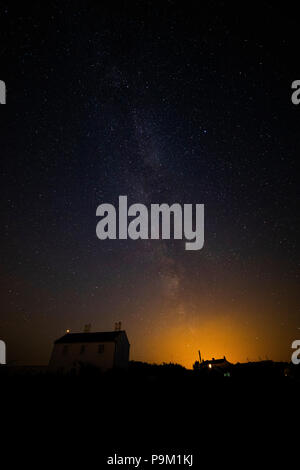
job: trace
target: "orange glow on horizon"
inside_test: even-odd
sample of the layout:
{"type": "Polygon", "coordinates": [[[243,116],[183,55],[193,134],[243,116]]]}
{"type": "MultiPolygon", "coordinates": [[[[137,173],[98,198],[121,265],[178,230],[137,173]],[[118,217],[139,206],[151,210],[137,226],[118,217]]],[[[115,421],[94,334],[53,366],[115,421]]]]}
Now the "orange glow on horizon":
{"type": "Polygon", "coordinates": [[[200,350],[202,359],[207,360],[214,358],[221,358],[225,356],[228,361],[233,363],[240,362],[256,361],[270,359],[277,361],[290,360],[290,337],[287,333],[285,341],[287,346],[286,352],[279,349],[284,341],[281,329],[275,326],[271,328],[269,323],[258,328],[255,317],[251,323],[247,320],[242,323],[240,319],[227,316],[223,316],[200,324],[199,320],[192,325],[188,324],[175,325],[170,327],[160,328],[148,335],[146,334],[132,345],[131,359],[152,363],[177,363],[191,369],[194,362],[199,360],[198,351],[200,350]]]}

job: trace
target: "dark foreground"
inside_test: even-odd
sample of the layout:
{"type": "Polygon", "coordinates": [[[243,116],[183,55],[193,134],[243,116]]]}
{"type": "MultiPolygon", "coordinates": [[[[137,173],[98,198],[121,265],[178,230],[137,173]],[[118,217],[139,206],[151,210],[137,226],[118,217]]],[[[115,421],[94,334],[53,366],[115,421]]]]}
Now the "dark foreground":
{"type": "MultiPolygon", "coordinates": [[[[294,367],[287,370],[284,365],[268,364],[240,366],[228,376],[200,371],[190,371],[174,366],[154,367],[134,363],[127,372],[112,372],[101,375],[93,370],[83,370],[79,376],[56,376],[47,374],[25,375],[0,370],[2,409],[1,413],[4,433],[2,450],[8,453],[9,463],[17,467],[44,468],[46,464],[54,468],[76,463],[84,467],[115,468],[106,462],[109,455],[134,455],[194,453],[194,468],[209,468],[215,465],[243,467],[247,464],[255,468],[283,459],[287,468],[297,454],[294,439],[298,440],[293,427],[299,420],[300,383],[298,369],[294,367]]],[[[140,469],[154,468],[152,464],[144,464],[140,469]]],[[[121,469],[135,467],[120,465],[121,469]]],[[[156,465],[163,469],[166,465],[156,465]]]]}

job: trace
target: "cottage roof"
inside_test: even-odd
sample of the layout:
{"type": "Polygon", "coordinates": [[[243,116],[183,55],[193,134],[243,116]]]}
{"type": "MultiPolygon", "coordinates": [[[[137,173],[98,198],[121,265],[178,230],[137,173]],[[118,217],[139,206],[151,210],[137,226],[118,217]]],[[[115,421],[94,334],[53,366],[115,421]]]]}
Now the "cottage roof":
{"type": "Polygon", "coordinates": [[[78,333],[68,333],[63,336],[55,341],[55,344],[66,343],[78,343],[95,342],[99,343],[100,342],[115,342],[118,336],[122,333],[127,334],[123,331],[113,331],[111,332],[100,332],[78,333]]]}

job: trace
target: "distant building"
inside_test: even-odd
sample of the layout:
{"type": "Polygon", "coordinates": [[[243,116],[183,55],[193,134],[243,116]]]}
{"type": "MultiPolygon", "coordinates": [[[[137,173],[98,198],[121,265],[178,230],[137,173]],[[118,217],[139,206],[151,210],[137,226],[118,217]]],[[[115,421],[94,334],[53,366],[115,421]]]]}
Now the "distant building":
{"type": "Polygon", "coordinates": [[[130,345],[125,331],[119,330],[118,331],[102,332],[68,333],[55,341],[49,365],[49,370],[59,372],[69,372],[72,370],[77,370],[82,365],[89,365],[97,367],[103,371],[114,368],[128,368],[130,345]]]}
{"type": "Polygon", "coordinates": [[[227,369],[230,365],[231,367],[231,363],[227,361],[225,356],[221,359],[217,359],[213,358],[210,360],[203,361],[200,363],[200,367],[207,367],[210,369],[227,369]]]}
{"type": "Polygon", "coordinates": [[[199,353],[200,359],[200,361],[196,361],[193,366],[194,370],[205,370],[203,369],[213,370],[221,373],[228,376],[227,372],[228,370],[232,365],[231,363],[227,361],[225,356],[221,359],[217,359],[213,358],[210,360],[203,360],[201,359],[201,355],[199,353]]]}

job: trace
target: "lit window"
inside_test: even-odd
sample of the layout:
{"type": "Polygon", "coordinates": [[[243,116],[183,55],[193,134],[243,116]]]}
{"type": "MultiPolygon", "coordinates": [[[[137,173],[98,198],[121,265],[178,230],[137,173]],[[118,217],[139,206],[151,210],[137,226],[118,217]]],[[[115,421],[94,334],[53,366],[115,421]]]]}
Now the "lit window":
{"type": "Polygon", "coordinates": [[[68,350],[68,346],[66,345],[63,346],[62,354],[65,355],[67,354],[68,350]]]}
{"type": "Polygon", "coordinates": [[[104,345],[102,344],[101,343],[98,347],[98,353],[100,354],[104,352],[104,345]]]}
{"type": "Polygon", "coordinates": [[[84,354],[85,350],[86,346],[85,348],[85,345],[81,345],[80,352],[80,354],[84,354]]]}

